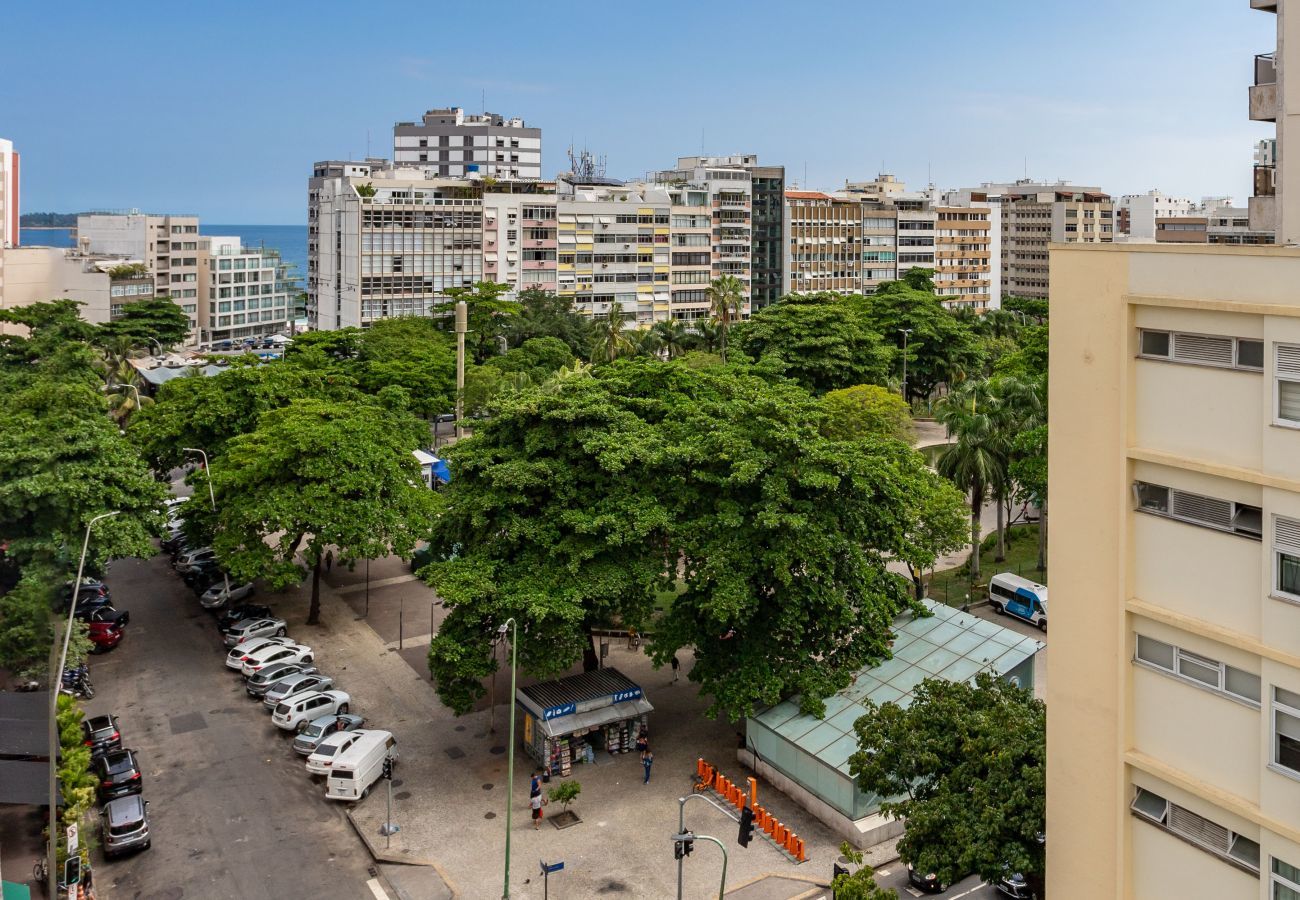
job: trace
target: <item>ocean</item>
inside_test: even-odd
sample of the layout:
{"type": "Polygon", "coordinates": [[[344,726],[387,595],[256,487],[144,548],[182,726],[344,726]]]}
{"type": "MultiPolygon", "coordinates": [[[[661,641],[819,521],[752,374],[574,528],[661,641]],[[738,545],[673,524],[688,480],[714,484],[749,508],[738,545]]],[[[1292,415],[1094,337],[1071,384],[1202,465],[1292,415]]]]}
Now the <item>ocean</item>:
{"type": "MultiPolygon", "coordinates": [[[[279,250],[284,261],[293,265],[292,274],[297,276],[301,285],[305,280],[307,257],[307,227],[303,225],[249,225],[200,223],[201,234],[220,236],[239,236],[245,248],[262,246],[279,250]]],[[[72,228],[37,229],[24,227],[21,231],[21,242],[26,245],[73,247],[72,228]]]]}

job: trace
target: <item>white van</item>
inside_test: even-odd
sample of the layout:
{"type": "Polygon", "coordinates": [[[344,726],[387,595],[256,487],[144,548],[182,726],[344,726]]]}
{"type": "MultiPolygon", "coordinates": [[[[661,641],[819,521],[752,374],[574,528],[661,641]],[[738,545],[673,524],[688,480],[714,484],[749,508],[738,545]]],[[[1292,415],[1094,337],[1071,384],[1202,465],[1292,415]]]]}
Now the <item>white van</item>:
{"type": "Polygon", "coordinates": [[[1001,614],[1005,613],[1036,625],[1043,631],[1047,631],[1047,608],[1048,590],[1046,586],[1010,573],[1000,573],[992,577],[989,584],[989,603],[996,613],[1001,614]]]}
{"type": "Polygon", "coordinates": [[[353,733],[361,736],[341,754],[336,756],[330,769],[327,781],[327,799],[348,800],[357,800],[365,797],[375,782],[382,776],[384,760],[390,757],[396,762],[398,758],[395,739],[390,732],[382,730],[361,730],[353,733]]]}

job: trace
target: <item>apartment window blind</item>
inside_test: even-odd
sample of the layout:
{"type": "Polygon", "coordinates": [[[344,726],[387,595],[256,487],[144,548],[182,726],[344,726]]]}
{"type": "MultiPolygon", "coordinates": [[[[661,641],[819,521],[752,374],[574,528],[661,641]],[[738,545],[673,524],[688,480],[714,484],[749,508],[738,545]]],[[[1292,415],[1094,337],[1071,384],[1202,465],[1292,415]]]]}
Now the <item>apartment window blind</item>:
{"type": "Polygon", "coordinates": [[[1176,360],[1222,366],[1232,366],[1234,361],[1232,338],[1180,333],[1175,333],[1173,355],[1176,360]]]}

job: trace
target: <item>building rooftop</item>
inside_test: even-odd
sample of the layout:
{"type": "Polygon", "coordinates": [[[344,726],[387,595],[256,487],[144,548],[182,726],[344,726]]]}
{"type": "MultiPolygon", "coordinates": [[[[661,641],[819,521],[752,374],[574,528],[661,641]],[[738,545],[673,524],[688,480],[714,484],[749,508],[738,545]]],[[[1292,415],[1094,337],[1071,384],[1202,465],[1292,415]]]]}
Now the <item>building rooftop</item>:
{"type": "Polygon", "coordinates": [[[792,697],[758,714],[754,718],[798,747],[845,775],[849,775],[848,758],[858,747],[853,723],[867,712],[864,703],[909,705],[915,688],[925,678],[936,677],[955,682],[967,682],[983,669],[1003,676],[1038,652],[1045,645],[1002,626],[927,599],[923,601],[932,616],[917,618],[908,613],[896,620],[892,659],[858,671],[851,685],[826,700],[826,711],[823,719],[800,713],[800,696],[792,697]]]}

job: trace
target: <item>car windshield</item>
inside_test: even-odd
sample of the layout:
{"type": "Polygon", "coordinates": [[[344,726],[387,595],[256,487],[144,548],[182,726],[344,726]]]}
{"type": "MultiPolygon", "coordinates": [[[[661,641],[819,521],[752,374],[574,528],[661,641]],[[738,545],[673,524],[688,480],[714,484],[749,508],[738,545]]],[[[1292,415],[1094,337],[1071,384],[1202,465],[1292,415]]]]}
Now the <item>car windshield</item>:
{"type": "Polygon", "coordinates": [[[320,736],[324,730],[323,726],[315,725],[310,725],[303,730],[302,735],[306,737],[312,738],[320,736]]]}
{"type": "Polygon", "coordinates": [[[115,775],[130,771],[133,767],[133,761],[129,754],[116,754],[106,757],[106,768],[109,773],[115,775]]]}

